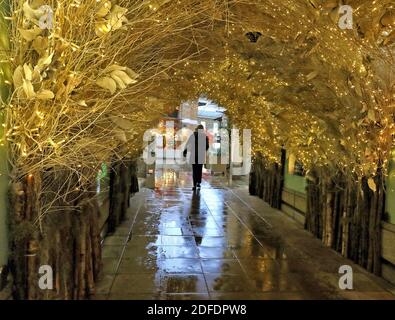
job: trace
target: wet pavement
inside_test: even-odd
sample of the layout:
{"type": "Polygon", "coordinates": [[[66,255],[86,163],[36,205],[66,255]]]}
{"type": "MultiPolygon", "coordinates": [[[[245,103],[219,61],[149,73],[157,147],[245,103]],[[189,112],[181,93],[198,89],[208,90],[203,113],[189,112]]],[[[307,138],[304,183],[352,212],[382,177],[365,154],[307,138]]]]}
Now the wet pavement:
{"type": "Polygon", "coordinates": [[[298,224],[277,210],[271,208],[259,198],[248,196],[247,181],[234,181],[231,187],[224,178],[204,176],[201,190],[196,192],[191,191],[191,178],[189,173],[167,169],[157,171],[157,181],[155,191],[144,188],[131,199],[131,205],[126,220],[113,235],[105,239],[103,250],[103,273],[97,288],[95,299],[249,299],[259,300],[280,299],[394,299],[393,288],[385,281],[368,273],[328,248],[323,247],[319,240],[315,239],[298,224]],[[338,286],[340,276],[337,271],[341,265],[351,265],[354,271],[354,291],[341,291],[338,286]]]}

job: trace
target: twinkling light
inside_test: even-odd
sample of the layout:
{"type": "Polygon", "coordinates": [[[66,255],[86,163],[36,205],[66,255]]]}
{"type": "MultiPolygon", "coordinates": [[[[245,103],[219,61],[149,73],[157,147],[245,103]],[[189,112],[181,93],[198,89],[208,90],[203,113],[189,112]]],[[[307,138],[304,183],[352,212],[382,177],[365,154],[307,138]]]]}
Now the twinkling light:
{"type": "Polygon", "coordinates": [[[253,151],[263,153],[269,161],[280,161],[280,148],[285,147],[309,168],[323,166],[360,175],[373,175],[379,166],[386,165],[394,134],[394,87],[392,77],[394,73],[394,6],[390,0],[347,1],[354,8],[354,30],[341,30],[338,25],[338,1],[298,0],[265,0],[252,2],[233,0],[182,0],[118,1],[94,0],[65,2],[52,0],[46,2],[54,11],[54,29],[37,30],[37,8],[24,5],[21,1],[11,1],[13,14],[10,20],[11,42],[8,61],[15,75],[6,80],[15,85],[4,123],[13,175],[16,179],[48,170],[69,170],[79,177],[75,185],[68,186],[69,190],[86,189],[83,183],[93,183],[97,165],[115,158],[136,157],[142,152],[144,131],[154,127],[162,116],[171,111],[184,100],[194,99],[202,92],[227,108],[232,124],[237,127],[253,129],[253,151]],[[262,35],[254,43],[245,35],[250,32],[258,32],[262,35]]]}

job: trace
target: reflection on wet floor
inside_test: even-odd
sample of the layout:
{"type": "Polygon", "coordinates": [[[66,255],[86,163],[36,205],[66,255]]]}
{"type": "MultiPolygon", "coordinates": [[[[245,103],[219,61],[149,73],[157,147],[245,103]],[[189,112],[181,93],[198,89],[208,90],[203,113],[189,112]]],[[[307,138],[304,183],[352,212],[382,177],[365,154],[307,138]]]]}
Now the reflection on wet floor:
{"type": "MultiPolygon", "coordinates": [[[[310,279],[306,272],[312,272],[295,250],[285,244],[283,238],[276,233],[274,227],[259,212],[263,210],[268,216],[273,215],[273,210],[266,206],[261,199],[248,197],[244,199],[236,193],[241,189],[245,196],[246,182],[236,182],[230,189],[223,178],[205,176],[201,191],[195,192],[191,190],[191,178],[189,173],[169,169],[157,172],[157,181],[155,190],[144,189],[131,200],[131,206],[128,218],[116,232],[105,240],[103,251],[104,270],[102,279],[99,283],[96,298],[101,299],[289,299],[339,298],[335,285],[338,280],[336,273],[325,272],[317,278],[317,274],[312,275],[310,279]],[[253,209],[256,204],[261,205],[260,210],[253,209]],[[324,276],[330,277],[322,282],[324,276]]],[[[387,293],[380,287],[375,292],[385,298],[387,293]]],[[[370,281],[365,291],[375,291],[368,286],[374,285],[370,281]]]]}

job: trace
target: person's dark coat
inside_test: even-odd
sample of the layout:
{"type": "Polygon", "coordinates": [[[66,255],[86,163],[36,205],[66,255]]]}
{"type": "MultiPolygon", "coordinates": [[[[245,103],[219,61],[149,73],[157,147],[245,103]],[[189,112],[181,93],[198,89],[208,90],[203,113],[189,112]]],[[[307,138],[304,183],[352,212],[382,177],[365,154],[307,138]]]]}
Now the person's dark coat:
{"type": "Polygon", "coordinates": [[[209,142],[208,138],[202,129],[197,132],[195,131],[189,138],[185,149],[183,154],[185,158],[189,152],[189,157],[187,160],[188,164],[206,164],[206,152],[209,148],[209,142]]]}

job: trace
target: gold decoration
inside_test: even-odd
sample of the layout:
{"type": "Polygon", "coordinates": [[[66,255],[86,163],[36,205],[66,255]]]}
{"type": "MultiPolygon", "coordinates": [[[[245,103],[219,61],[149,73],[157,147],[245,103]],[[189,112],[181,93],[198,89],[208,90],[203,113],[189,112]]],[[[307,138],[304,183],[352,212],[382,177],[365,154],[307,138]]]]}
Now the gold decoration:
{"type": "MultiPolygon", "coordinates": [[[[354,9],[354,30],[341,30],[336,22],[339,2],[330,0],[266,0],[251,2],[234,0],[126,1],[87,0],[68,2],[49,0],[47,4],[53,9],[55,21],[52,30],[39,30],[36,23],[41,16],[35,2],[12,1],[11,39],[12,45],[9,55],[13,70],[13,92],[4,124],[13,176],[16,181],[31,172],[45,172],[49,170],[71,170],[79,176],[77,180],[58,192],[57,197],[63,197],[76,188],[82,189],[93,181],[101,162],[107,162],[115,155],[119,157],[140,155],[143,146],[142,137],[145,131],[156,126],[160,118],[174,109],[183,101],[196,98],[203,93],[226,108],[234,127],[252,129],[253,151],[262,153],[268,161],[280,162],[280,148],[285,147],[308,171],[317,166],[325,167],[335,173],[341,171],[357,179],[363,176],[373,177],[379,167],[386,168],[390,151],[394,144],[395,127],[393,115],[395,108],[393,3],[389,0],[347,1],[354,9]],[[262,35],[252,43],[245,35],[253,31],[262,35]]],[[[43,194],[53,194],[48,182],[42,186],[43,194]]],[[[53,210],[49,204],[42,208],[42,215],[53,210]]]]}

